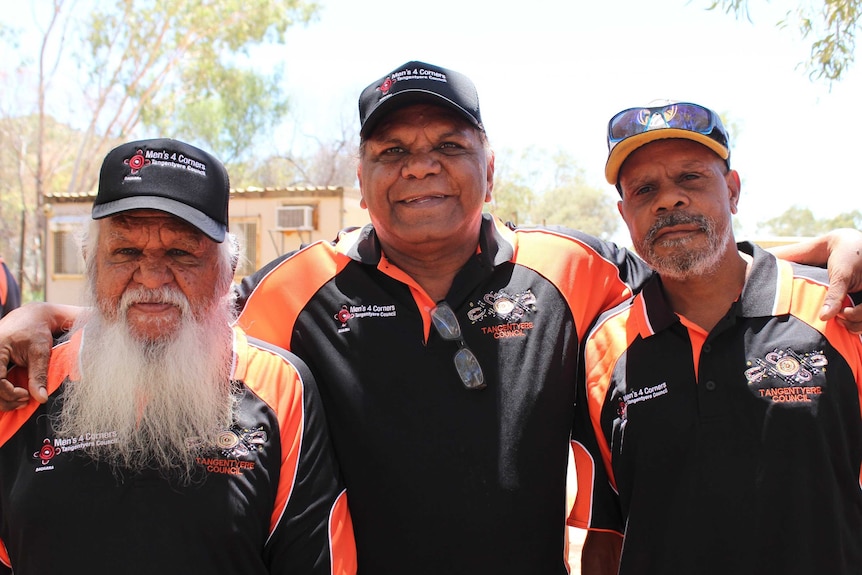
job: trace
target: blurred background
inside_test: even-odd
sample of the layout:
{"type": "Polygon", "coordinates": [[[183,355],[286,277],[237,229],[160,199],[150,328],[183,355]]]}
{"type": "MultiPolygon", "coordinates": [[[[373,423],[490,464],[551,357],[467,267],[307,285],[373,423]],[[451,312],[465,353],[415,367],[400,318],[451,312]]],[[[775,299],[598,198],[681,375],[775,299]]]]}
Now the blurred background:
{"type": "Polygon", "coordinates": [[[473,79],[479,91],[484,122],[497,155],[495,197],[488,210],[519,224],[562,223],[626,245],[629,239],[616,210],[617,191],[603,180],[606,121],[617,111],[659,99],[689,100],[720,112],[732,137],[732,166],[740,171],[744,185],[736,236],[766,243],[862,224],[856,166],[862,125],[862,75],[854,58],[859,0],[769,2],[765,0],[607,0],[600,2],[514,1],[408,3],[383,0],[177,0],[170,2],[131,0],[5,0],[0,19],[0,79],[0,253],[21,283],[25,300],[77,301],[83,271],[75,241],[88,216],[102,157],[119,142],[146,137],[176,137],[213,151],[229,166],[234,192],[231,227],[244,241],[243,274],[305,241],[333,237],[338,228],[368,221],[358,204],[355,159],[358,136],[357,98],[362,88],[408,60],[425,61],[463,72],[473,79]]]}

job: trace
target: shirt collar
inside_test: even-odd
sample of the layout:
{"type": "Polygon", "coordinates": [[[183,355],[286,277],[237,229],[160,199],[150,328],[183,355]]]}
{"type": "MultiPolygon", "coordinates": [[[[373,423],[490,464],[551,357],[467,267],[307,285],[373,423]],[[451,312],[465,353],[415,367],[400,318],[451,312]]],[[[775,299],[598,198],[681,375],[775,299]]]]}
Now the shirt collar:
{"type": "MultiPolygon", "coordinates": [[[[792,285],[793,269],[791,263],[775,258],[772,254],[749,242],[741,242],[737,244],[738,250],[754,257],[739,301],[733,306],[732,313],[740,317],[761,317],[787,314],[790,310],[793,294],[792,285]]],[[[668,328],[678,322],[678,318],[669,305],[663,294],[660,278],[656,275],[651,278],[633,302],[633,311],[641,336],[645,338],[668,328]]]]}

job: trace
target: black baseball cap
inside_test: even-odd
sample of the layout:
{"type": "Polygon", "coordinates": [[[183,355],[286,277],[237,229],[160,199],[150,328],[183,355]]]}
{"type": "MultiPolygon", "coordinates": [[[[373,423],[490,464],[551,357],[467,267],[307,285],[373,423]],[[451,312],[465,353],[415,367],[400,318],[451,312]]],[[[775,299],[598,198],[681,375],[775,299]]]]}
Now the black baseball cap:
{"type": "Polygon", "coordinates": [[[479,129],[484,130],[480,114],[478,94],[472,81],[461,73],[418,61],[412,61],[406,63],[374,82],[364,89],[359,98],[360,137],[366,137],[386,114],[398,108],[419,103],[432,103],[446,106],[458,112],[479,129]]]}
{"type": "Polygon", "coordinates": [[[150,139],[124,143],[108,153],[101,167],[98,191],[92,211],[92,219],[100,219],[125,211],[139,209],[152,209],[162,211],[183,219],[217,242],[223,242],[228,228],[229,179],[225,168],[219,160],[210,154],[189,144],[173,139],[150,139]]]}

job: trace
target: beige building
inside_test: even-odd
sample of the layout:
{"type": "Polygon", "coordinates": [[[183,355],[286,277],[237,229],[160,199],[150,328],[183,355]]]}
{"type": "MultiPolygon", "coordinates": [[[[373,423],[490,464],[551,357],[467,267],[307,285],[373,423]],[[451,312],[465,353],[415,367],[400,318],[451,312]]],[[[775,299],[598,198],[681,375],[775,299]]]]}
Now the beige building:
{"type": "MultiPolygon", "coordinates": [[[[241,256],[236,275],[238,280],[279,256],[296,249],[302,244],[322,240],[334,240],[338,231],[345,227],[365,225],[369,221],[367,212],[359,206],[360,194],[358,188],[326,187],[252,188],[231,189],[229,229],[238,237],[241,247],[241,256]]],[[[85,284],[83,259],[80,254],[80,234],[89,224],[95,192],[87,194],[60,194],[45,196],[48,231],[46,257],[46,302],[80,305],[85,284]]]]}

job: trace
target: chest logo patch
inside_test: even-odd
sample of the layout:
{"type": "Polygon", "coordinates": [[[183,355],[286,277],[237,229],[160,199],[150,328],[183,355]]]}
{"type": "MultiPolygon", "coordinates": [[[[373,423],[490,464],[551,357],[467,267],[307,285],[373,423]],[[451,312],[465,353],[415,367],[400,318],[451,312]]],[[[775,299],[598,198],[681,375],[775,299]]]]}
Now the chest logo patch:
{"type": "Polygon", "coordinates": [[[350,331],[348,322],[357,321],[367,318],[395,318],[397,315],[395,304],[389,304],[353,305],[343,304],[340,309],[333,316],[334,320],[340,324],[337,332],[342,333],[350,331]]]}
{"type": "Polygon", "coordinates": [[[762,357],[747,361],[748,368],[744,373],[749,385],[760,397],[776,402],[810,402],[822,393],[825,373],[828,361],[822,351],[815,351],[800,353],[788,348],[776,349],[762,357]]]}
{"type": "Polygon", "coordinates": [[[497,318],[507,322],[520,321],[525,315],[535,312],[537,308],[537,300],[534,294],[529,289],[523,292],[512,294],[502,291],[488,293],[479,301],[470,303],[471,308],[468,312],[468,318],[474,323],[482,321],[487,318],[497,318]]]}
{"type": "Polygon", "coordinates": [[[204,466],[207,472],[228,475],[241,475],[256,468],[256,462],[249,456],[255,453],[263,451],[268,441],[268,434],[262,425],[252,428],[233,426],[229,429],[223,430],[216,439],[215,449],[218,455],[208,457],[202,456],[196,458],[198,464],[204,466]]]}
{"type": "Polygon", "coordinates": [[[43,465],[47,465],[55,456],[62,452],[62,448],[53,445],[49,438],[44,439],[42,448],[32,455],[35,459],[39,459],[43,465]]]}
{"type": "Polygon", "coordinates": [[[523,292],[511,294],[504,291],[492,292],[485,294],[482,299],[476,302],[470,302],[470,308],[467,313],[468,319],[474,324],[488,320],[496,320],[501,323],[481,328],[484,334],[492,336],[496,339],[518,337],[525,337],[527,332],[533,328],[533,322],[526,320],[528,316],[537,310],[537,298],[529,289],[523,292]]]}

